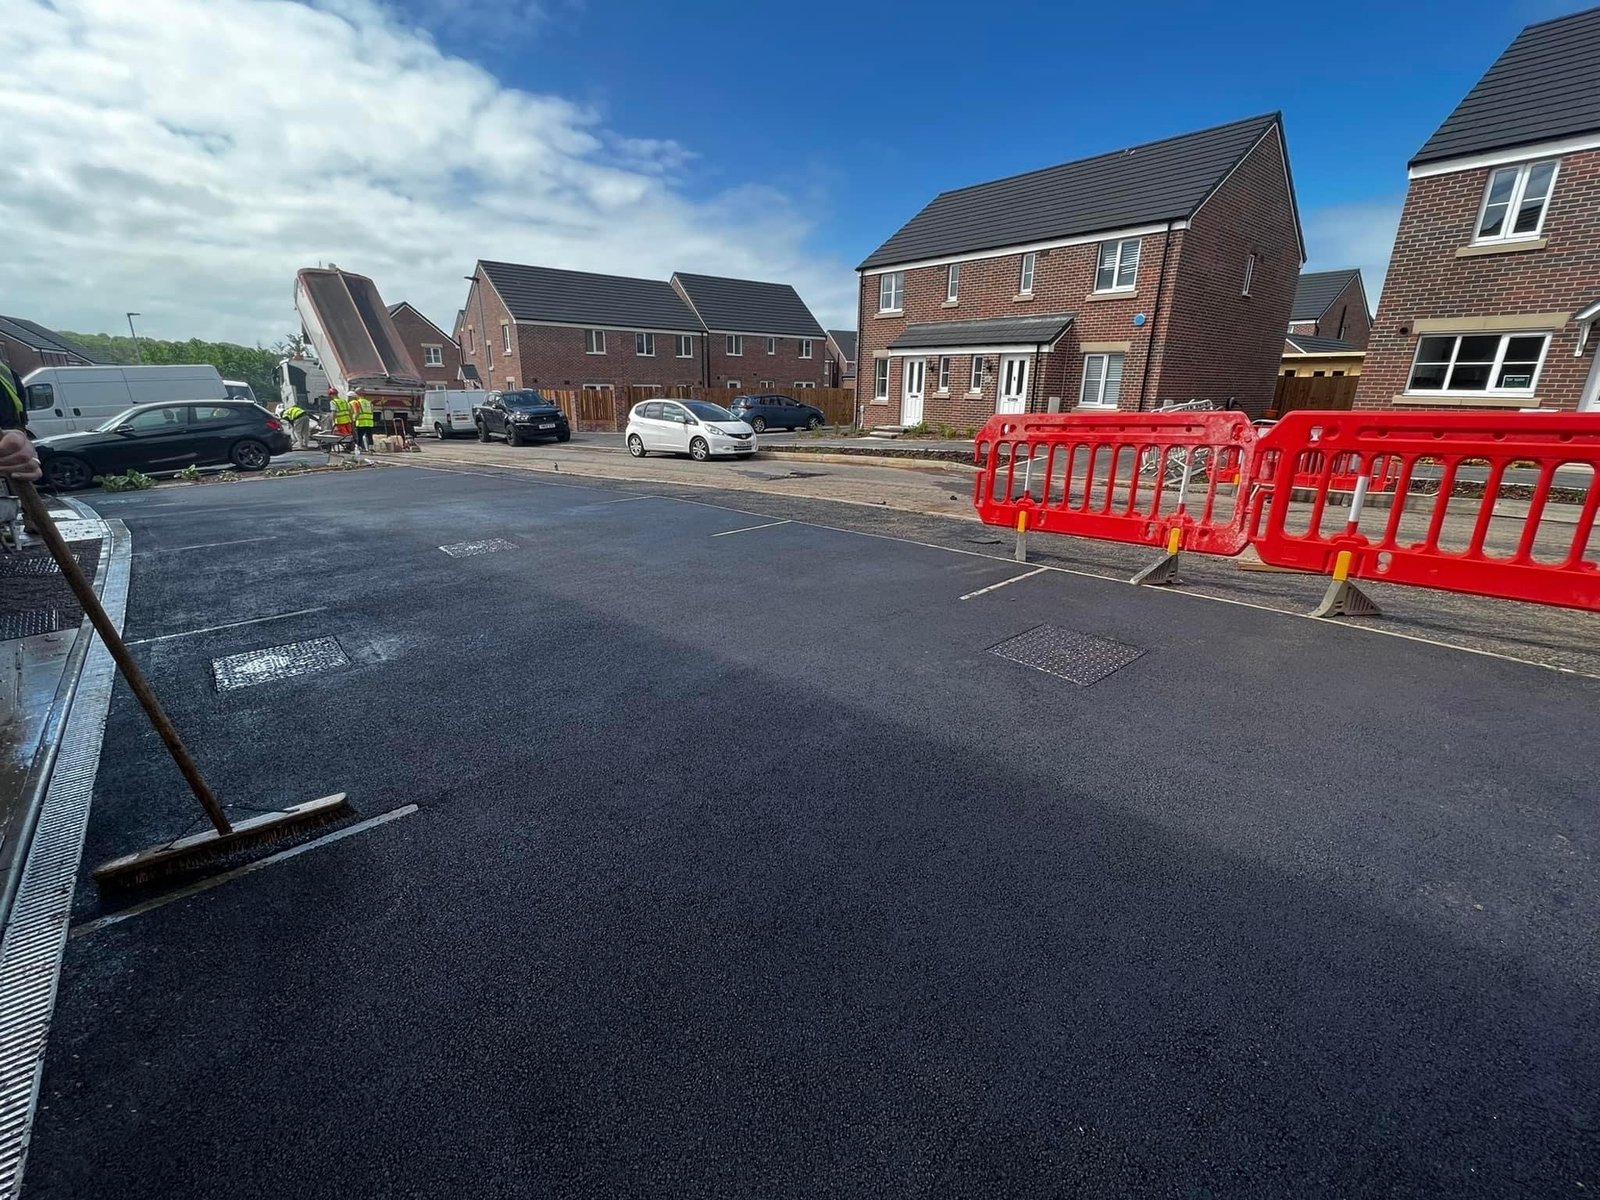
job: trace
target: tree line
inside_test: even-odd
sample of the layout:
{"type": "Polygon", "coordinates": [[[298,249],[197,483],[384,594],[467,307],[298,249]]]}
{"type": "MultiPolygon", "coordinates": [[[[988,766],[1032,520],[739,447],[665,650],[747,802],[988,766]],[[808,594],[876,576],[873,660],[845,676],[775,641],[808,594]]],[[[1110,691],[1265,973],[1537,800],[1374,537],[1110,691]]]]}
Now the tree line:
{"type": "Polygon", "coordinates": [[[271,347],[251,347],[225,342],[210,342],[197,339],[174,341],[140,337],[136,345],[132,336],[74,332],[62,330],[62,336],[81,345],[97,362],[109,365],[134,365],[209,364],[215,366],[224,379],[239,380],[250,384],[258,401],[269,406],[276,402],[278,394],[275,371],[278,360],[292,355],[299,339],[285,338],[271,347]]]}

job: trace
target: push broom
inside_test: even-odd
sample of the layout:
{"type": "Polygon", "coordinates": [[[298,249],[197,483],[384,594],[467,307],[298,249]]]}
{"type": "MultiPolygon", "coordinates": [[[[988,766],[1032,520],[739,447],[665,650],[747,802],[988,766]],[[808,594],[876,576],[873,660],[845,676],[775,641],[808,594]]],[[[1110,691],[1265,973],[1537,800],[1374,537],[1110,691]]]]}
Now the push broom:
{"type": "Polygon", "coordinates": [[[35,487],[26,480],[11,480],[11,486],[32,526],[38,533],[174,761],[213,828],[106,862],[92,871],[97,884],[105,890],[137,886],[169,875],[184,874],[208,863],[276,842],[354,813],[343,792],[237,822],[231,821],[195,763],[61,534],[35,487]]]}

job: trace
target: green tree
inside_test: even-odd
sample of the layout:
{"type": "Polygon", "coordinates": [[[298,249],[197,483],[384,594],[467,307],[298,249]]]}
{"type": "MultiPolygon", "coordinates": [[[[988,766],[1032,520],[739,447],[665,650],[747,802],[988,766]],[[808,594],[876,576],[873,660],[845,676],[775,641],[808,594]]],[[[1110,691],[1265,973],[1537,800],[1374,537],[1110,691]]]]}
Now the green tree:
{"type": "Polygon", "coordinates": [[[141,361],[147,365],[208,364],[215,366],[224,379],[244,381],[251,386],[260,402],[271,405],[277,398],[276,364],[299,339],[294,335],[284,338],[274,347],[251,347],[225,342],[210,342],[194,339],[180,341],[140,338],[136,347],[133,338],[122,335],[71,332],[62,330],[63,336],[78,343],[100,362],[107,364],[132,365],[141,361]]]}

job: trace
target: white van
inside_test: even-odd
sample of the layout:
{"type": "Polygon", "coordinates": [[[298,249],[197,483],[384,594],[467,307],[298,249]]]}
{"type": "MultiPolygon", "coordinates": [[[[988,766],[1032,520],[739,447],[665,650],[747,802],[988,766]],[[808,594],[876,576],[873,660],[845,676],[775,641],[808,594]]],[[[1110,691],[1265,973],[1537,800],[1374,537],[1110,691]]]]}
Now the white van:
{"type": "Polygon", "coordinates": [[[248,382],[239,380],[224,380],[223,382],[229,399],[242,400],[260,405],[252,387],[248,382]]]}
{"type": "Polygon", "coordinates": [[[208,365],[168,365],[160,366],[71,366],[38,368],[23,379],[30,431],[37,437],[95,429],[132,405],[160,401],[228,399],[229,393],[216,367],[208,365]]]}
{"type": "Polygon", "coordinates": [[[474,433],[473,405],[483,400],[488,393],[482,390],[440,390],[427,390],[423,397],[422,428],[432,430],[442,439],[458,433],[474,433]]]}

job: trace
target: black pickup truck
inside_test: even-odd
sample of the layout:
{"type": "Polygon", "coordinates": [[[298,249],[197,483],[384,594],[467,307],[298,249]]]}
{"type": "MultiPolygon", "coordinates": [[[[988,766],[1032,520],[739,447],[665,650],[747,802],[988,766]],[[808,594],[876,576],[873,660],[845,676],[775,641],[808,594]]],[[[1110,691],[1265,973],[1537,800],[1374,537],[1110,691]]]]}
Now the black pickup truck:
{"type": "Polygon", "coordinates": [[[496,437],[504,437],[508,444],[516,446],[543,438],[552,438],[559,442],[568,442],[571,436],[569,420],[559,407],[534,388],[492,393],[482,402],[474,406],[473,417],[479,441],[487,442],[496,437]]]}

